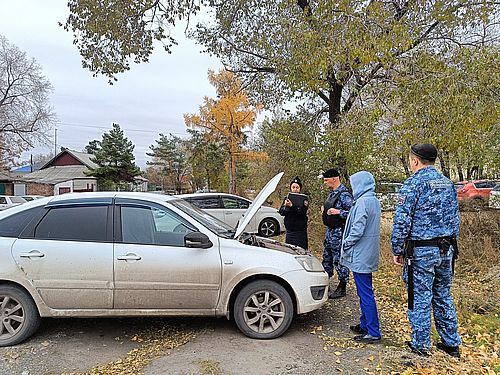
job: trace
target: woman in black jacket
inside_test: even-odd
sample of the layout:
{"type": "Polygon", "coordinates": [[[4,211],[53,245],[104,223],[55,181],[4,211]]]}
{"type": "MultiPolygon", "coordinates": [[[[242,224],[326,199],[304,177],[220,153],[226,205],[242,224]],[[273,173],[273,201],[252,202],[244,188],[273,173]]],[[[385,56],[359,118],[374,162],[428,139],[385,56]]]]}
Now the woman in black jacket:
{"type": "MultiPolygon", "coordinates": [[[[304,200],[304,204],[300,206],[294,205],[288,197],[284,199],[284,200],[279,210],[280,215],[284,216],[284,221],[286,232],[285,243],[299,246],[305,249],[308,249],[307,225],[308,217],[307,218],[308,200],[304,200]]],[[[302,188],[302,183],[298,176],[295,176],[290,183],[290,191],[293,193],[300,193],[302,188]]]]}

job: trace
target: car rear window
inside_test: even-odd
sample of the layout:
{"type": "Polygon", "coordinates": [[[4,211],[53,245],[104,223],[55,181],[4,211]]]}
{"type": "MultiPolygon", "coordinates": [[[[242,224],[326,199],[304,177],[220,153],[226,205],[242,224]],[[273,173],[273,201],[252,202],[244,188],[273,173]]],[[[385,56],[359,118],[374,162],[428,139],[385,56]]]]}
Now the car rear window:
{"type": "Polygon", "coordinates": [[[218,197],[203,197],[199,198],[184,198],[185,200],[199,208],[204,209],[214,209],[221,208],[220,206],[220,202],[218,197]]]}
{"type": "Polygon", "coordinates": [[[16,196],[12,196],[11,199],[12,203],[24,203],[26,202],[23,198],[16,196]]]}
{"type": "Polygon", "coordinates": [[[98,205],[96,206],[86,206],[60,207],[51,209],[36,226],[34,236],[38,239],[68,240],[77,241],[85,241],[102,242],[107,240],[107,215],[108,205],[98,205]]]}
{"type": "Polygon", "coordinates": [[[225,209],[246,209],[250,206],[248,202],[243,200],[244,199],[239,199],[231,197],[224,197],[223,195],[222,199],[223,203],[225,209]]]}
{"type": "Polygon", "coordinates": [[[402,185],[401,183],[382,183],[376,187],[376,192],[379,193],[383,194],[394,193],[398,193],[402,185]]]}
{"type": "Polygon", "coordinates": [[[495,184],[495,182],[491,181],[485,181],[481,182],[476,182],[475,184],[476,188],[493,188],[495,184]]]}
{"type": "Polygon", "coordinates": [[[24,228],[28,225],[32,218],[36,216],[43,208],[43,206],[38,206],[33,208],[16,213],[5,218],[0,221],[0,237],[12,237],[16,238],[20,235],[24,228]]]}

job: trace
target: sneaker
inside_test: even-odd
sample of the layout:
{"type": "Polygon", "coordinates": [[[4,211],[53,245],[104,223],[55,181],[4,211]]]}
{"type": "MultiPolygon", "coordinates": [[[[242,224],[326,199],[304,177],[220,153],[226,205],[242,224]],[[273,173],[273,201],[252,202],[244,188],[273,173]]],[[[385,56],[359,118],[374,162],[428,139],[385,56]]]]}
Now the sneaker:
{"type": "Polygon", "coordinates": [[[365,329],[361,328],[360,324],[356,324],[358,325],[352,325],[349,327],[352,332],[363,335],[365,335],[369,332],[365,329]]]}
{"type": "Polygon", "coordinates": [[[407,341],[406,343],[407,345],[413,353],[423,357],[429,357],[430,355],[430,354],[429,350],[422,348],[418,348],[414,347],[410,341],[407,341]]]}
{"type": "Polygon", "coordinates": [[[440,342],[436,344],[436,348],[446,353],[451,356],[456,358],[460,358],[460,351],[458,346],[449,346],[441,342],[440,342]]]}
{"type": "Polygon", "coordinates": [[[381,341],[381,337],[375,337],[368,334],[363,335],[355,336],[353,339],[358,342],[363,343],[376,343],[380,341],[381,341]]]}

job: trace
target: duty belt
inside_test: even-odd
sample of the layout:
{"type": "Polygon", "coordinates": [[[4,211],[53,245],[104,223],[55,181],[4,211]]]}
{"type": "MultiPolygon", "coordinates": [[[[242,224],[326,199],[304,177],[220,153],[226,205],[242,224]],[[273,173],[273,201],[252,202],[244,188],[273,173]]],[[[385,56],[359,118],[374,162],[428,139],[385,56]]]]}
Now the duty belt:
{"type": "Polygon", "coordinates": [[[426,240],[409,240],[413,242],[413,246],[416,247],[437,247],[442,248],[444,244],[448,244],[448,248],[452,243],[453,237],[439,237],[435,238],[426,240]]]}

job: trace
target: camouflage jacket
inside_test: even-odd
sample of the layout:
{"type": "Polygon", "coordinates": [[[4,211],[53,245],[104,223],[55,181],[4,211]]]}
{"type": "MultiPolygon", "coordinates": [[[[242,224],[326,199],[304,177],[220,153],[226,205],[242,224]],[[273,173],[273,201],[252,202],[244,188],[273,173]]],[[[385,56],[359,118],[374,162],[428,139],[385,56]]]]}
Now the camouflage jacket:
{"type": "MultiPolygon", "coordinates": [[[[329,192],[329,197],[331,196],[336,192],[340,192],[339,198],[337,200],[333,208],[339,209],[340,212],[339,215],[340,218],[346,220],[348,216],[350,210],[353,204],[353,198],[351,194],[347,188],[341,183],[338,188],[329,192]]],[[[327,227],[326,234],[326,239],[330,240],[335,237],[342,237],[343,227],[339,226],[338,228],[331,228],[327,227]]]]}
{"type": "Polygon", "coordinates": [[[394,216],[391,242],[393,255],[401,255],[403,251],[404,240],[407,238],[417,240],[432,239],[437,237],[452,236],[458,236],[460,222],[457,195],[453,183],[436,170],[432,165],[419,170],[406,180],[399,192],[399,197],[394,216]]]}

